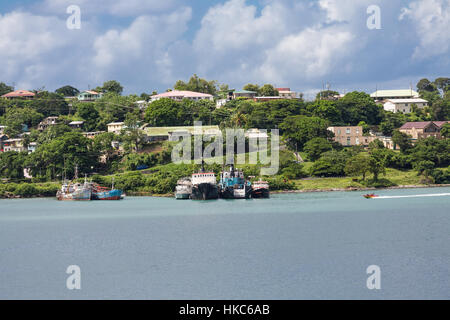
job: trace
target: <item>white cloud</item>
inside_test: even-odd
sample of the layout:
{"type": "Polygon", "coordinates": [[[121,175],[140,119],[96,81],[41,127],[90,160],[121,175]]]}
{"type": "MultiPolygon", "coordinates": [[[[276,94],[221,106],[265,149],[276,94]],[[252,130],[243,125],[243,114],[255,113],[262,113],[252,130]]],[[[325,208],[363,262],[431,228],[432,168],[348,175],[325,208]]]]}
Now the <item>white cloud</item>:
{"type": "Polygon", "coordinates": [[[53,13],[60,14],[64,14],[67,7],[71,5],[78,5],[81,9],[82,14],[92,15],[107,14],[118,16],[130,16],[163,11],[172,7],[178,1],[174,0],[95,0],[45,0],[41,7],[42,10],[53,13]]]}
{"type": "Polygon", "coordinates": [[[110,30],[96,38],[94,44],[95,54],[93,60],[93,64],[97,71],[100,77],[113,76],[117,71],[123,74],[141,72],[146,72],[150,75],[154,72],[158,71],[167,74],[172,64],[168,51],[172,45],[176,44],[183,34],[187,29],[187,23],[191,20],[192,10],[188,7],[178,9],[178,10],[170,14],[166,14],[155,16],[141,16],[135,19],[129,27],[123,30],[110,30]]]}
{"type": "Polygon", "coordinates": [[[425,58],[438,55],[447,54],[450,46],[450,0],[421,0],[410,3],[408,7],[403,8],[399,19],[403,20],[407,18],[411,19],[414,23],[416,31],[420,41],[420,45],[416,47],[413,57],[419,59],[425,58]]]}
{"type": "Polygon", "coordinates": [[[353,53],[354,46],[352,43],[354,36],[350,32],[334,28],[319,29],[309,28],[299,33],[284,37],[275,47],[268,50],[266,60],[259,69],[260,74],[267,80],[272,79],[283,82],[296,76],[308,79],[317,79],[335,70],[347,71],[343,66],[346,57],[353,53]]]}

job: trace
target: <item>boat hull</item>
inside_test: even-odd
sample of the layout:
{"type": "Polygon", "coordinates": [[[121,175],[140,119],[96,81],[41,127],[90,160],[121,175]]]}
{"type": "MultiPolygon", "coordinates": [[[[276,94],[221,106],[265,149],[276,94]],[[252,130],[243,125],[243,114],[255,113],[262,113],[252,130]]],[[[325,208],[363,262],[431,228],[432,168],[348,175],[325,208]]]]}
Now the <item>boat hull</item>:
{"type": "Polygon", "coordinates": [[[190,199],[190,194],[188,193],[176,193],[175,196],[176,199],[179,200],[186,200],[190,199]]]}
{"type": "Polygon", "coordinates": [[[212,200],[217,199],[219,198],[219,194],[217,186],[209,183],[201,183],[203,184],[194,185],[192,189],[191,199],[194,200],[212,200]]]}
{"type": "Polygon", "coordinates": [[[64,193],[58,192],[57,197],[58,201],[90,201],[91,199],[92,194],[91,190],[78,190],[71,193],[64,193]]]}
{"type": "Polygon", "coordinates": [[[220,197],[224,199],[249,199],[251,196],[251,189],[246,186],[244,189],[237,189],[232,187],[228,187],[222,190],[220,194],[220,197]]]}
{"type": "Polygon", "coordinates": [[[263,188],[259,189],[256,189],[252,190],[252,198],[270,198],[270,193],[268,189],[264,189],[263,188]]]}
{"type": "Polygon", "coordinates": [[[109,201],[116,200],[121,200],[122,196],[122,191],[120,190],[112,190],[108,191],[98,192],[93,192],[92,195],[92,200],[105,200],[109,201]]]}

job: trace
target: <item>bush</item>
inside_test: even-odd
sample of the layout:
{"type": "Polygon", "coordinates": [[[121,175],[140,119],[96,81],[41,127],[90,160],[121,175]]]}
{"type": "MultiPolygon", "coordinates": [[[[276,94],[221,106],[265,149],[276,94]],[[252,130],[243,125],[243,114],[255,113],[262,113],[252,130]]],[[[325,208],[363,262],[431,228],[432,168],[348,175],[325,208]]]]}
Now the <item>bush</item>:
{"type": "Polygon", "coordinates": [[[389,180],[382,178],[384,179],[380,179],[376,180],[372,179],[364,181],[360,181],[361,184],[367,187],[374,188],[384,188],[396,186],[396,184],[389,180]]]}
{"type": "Polygon", "coordinates": [[[270,190],[274,191],[281,190],[295,190],[296,188],[295,184],[294,183],[280,177],[274,177],[276,178],[272,178],[268,179],[270,190]]]}

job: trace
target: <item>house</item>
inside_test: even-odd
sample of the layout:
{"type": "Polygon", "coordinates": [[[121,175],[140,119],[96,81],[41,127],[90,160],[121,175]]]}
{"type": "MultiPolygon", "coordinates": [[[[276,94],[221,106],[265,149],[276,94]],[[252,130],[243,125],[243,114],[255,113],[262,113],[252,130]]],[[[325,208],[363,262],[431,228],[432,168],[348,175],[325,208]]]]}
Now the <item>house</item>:
{"type": "Polygon", "coordinates": [[[18,90],[13,92],[11,92],[3,95],[0,97],[7,99],[33,99],[36,95],[35,93],[25,90],[18,90]]]}
{"type": "Polygon", "coordinates": [[[84,121],[73,121],[69,123],[68,126],[72,128],[73,129],[81,129],[84,123],[84,121]]]}
{"type": "Polygon", "coordinates": [[[56,116],[52,116],[54,117],[48,117],[43,120],[38,124],[38,128],[37,128],[39,131],[43,131],[49,127],[52,126],[56,125],[58,122],[58,117],[56,116]]]}
{"type": "Polygon", "coordinates": [[[84,91],[79,94],[78,93],[77,99],[80,101],[89,102],[94,101],[100,99],[103,95],[103,93],[99,93],[95,91],[89,90],[85,91],[84,91]]]}
{"type": "Polygon", "coordinates": [[[105,131],[99,131],[97,132],[86,132],[82,133],[83,135],[84,136],[89,139],[93,139],[97,136],[103,133],[105,133],[105,131]]]}
{"type": "MultiPolygon", "coordinates": [[[[189,134],[193,135],[195,130],[199,127],[189,126],[178,126],[176,127],[147,127],[141,128],[146,136],[147,142],[162,141],[170,140],[173,136],[178,135],[189,134]]],[[[206,135],[210,134],[211,135],[222,134],[218,126],[201,126],[202,134],[206,135]]]]}
{"type": "Polygon", "coordinates": [[[411,89],[406,89],[404,90],[378,90],[370,95],[375,101],[381,101],[391,99],[415,99],[419,98],[419,94],[415,91],[411,89]]]}
{"type": "Polygon", "coordinates": [[[112,123],[107,124],[108,130],[108,132],[112,132],[116,134],[120,134],[123,128],[124,130],[125,126],[124,122],[114,122],[112,123]]]}
{"type": "Polygon", "coordinates": [[[284,99],[296,99],[297,97],[297,92],[291,91],[291,89],[289,88],[277,88],[275,89],[279,92],[279,96],[284,99]]]}
{"type": "Polygon", "coordinates": [[[363,130],[362,126],[337,126],[335,127],[330,127],[327,129],[335,134],[334,140],[344,146],[353,146],[362,145],[367,146],[371,142],[377,138],[373,136],[363,136],[363,130]]]}
{"type": "Polygon", "coordinates": [[[383,103],[384,110],[396,113],[398,112],[407,113],[411,113],[412,111],[412,106],[414,105],[418,107],[419,108],[423,108],[427,106],[428,106],[428,101],[420,98],[417,98],[413,99],[388,99],[380,103],[383,103]]]}
{"type": "Polygon", "coordinates": [[[3,144],[4,145],[3,148],[4,152],[14,151],[17,152],[23,152],[28,150],[23,144],[23,139],[19,138],[15,138],[17,139],[9,139],[4,141],[3,144]]]}
{"type": "Polygon", "coordinates": [[[257,92],[245,90],[240,90],[242,91],[234,91],[233,94],[233,99],[242,98],[246,98],[253,99],[257,96],[257,92]]]}
{"type": "Polygon", "coordinates": [[[434,137],[440,139],[442,138],[440,132],[443,125],[449,121],[443,121],[437,122],[429,121],[427,122],[408,122],[403,125],[399,130],[401,132],[411,136],[412,140],[416,140],[430,137],[434,137]]]}
{"type": "Polygon", "coordinates": [[[214,97],[210,94],[188,91],[183,91],[173,90],[175,91],[171,91],[156,95],[151,96],[151,102],[153,102],[159,100],[163,98],[168,98],[177,101],[181,101],[185,99],[187,99],[193,101],[204,100],[208,100],[213,101],[214,97]]]}

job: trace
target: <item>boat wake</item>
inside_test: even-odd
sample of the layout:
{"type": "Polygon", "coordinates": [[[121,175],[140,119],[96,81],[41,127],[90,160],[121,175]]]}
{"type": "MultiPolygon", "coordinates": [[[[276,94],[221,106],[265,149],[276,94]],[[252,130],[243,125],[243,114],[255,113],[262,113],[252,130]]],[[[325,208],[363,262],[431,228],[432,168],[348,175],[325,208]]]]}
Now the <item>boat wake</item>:
{"type": "Polygon", "coordinates": [[[396,196],[380,196],[372,199],[390,199],[403,198],[407,198],[426,197],[433,197],[446,196],[450,196],[450,193],[443,193],[439,194],[426,194],[414,195],[396,196]]]}

